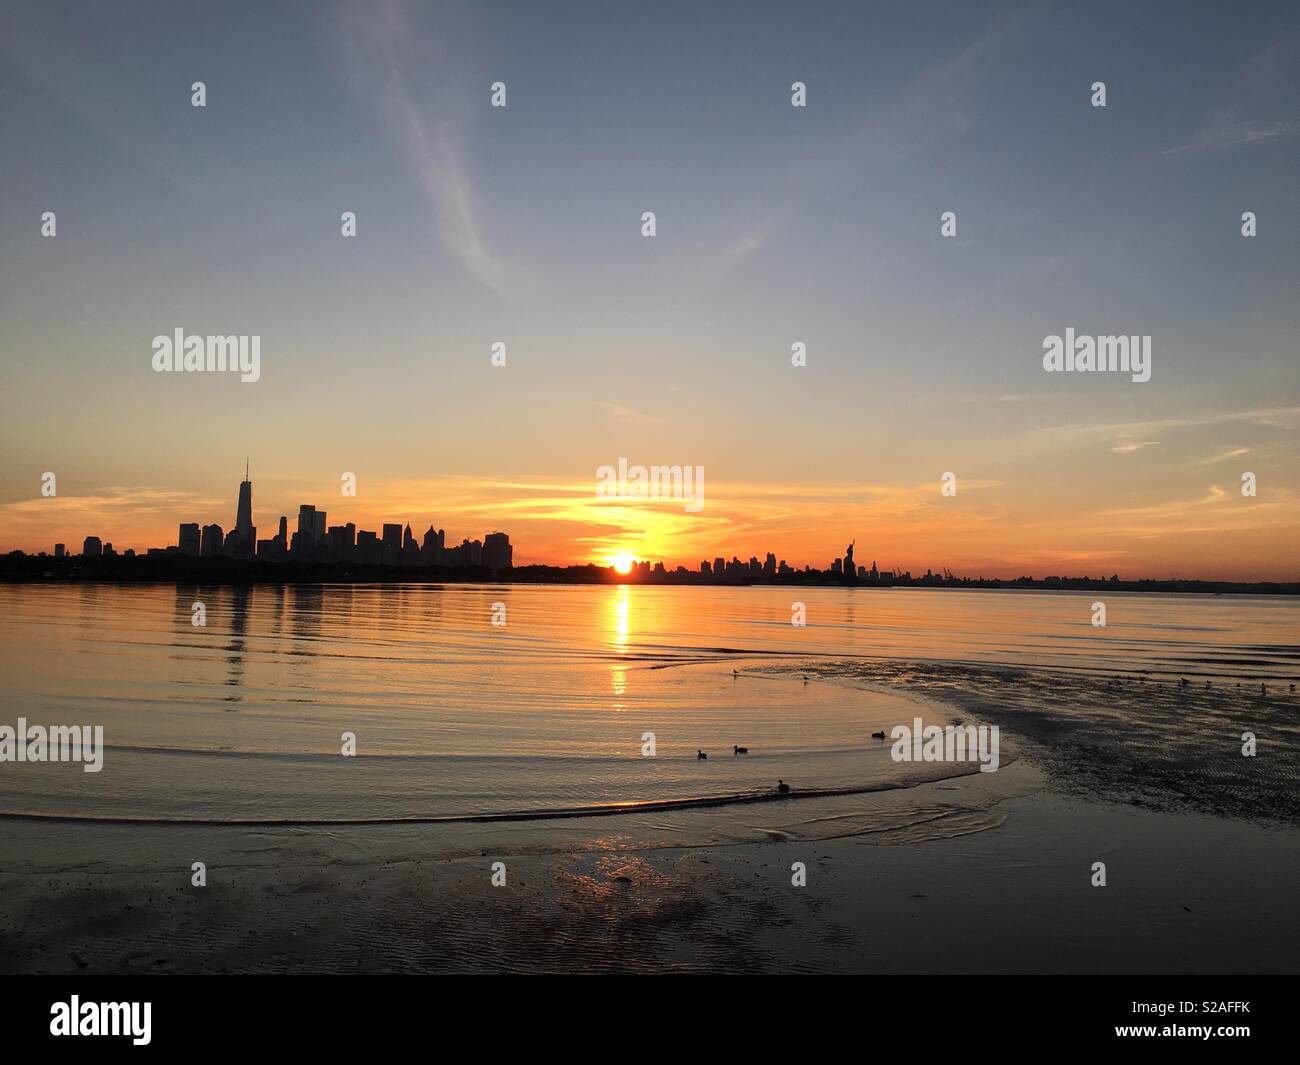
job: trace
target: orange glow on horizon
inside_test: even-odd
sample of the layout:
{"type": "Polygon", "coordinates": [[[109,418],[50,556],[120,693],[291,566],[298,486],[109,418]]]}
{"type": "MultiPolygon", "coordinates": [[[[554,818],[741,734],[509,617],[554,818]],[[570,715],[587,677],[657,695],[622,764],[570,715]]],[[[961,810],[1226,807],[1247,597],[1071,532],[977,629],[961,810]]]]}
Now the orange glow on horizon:
{"type": "MultiPolygon", "coordinates": [[[[359,529],[379,530],[384,522],[410,523],[417,539],[429,525],[445,529],[448,546],[498,530],[510,534],[516,565],[611,565],[622,575],[639,559],[696,570],[704,559],[775,555],[795,568],[825,568],[855,539],[858,563],[918,573],[946,566],[960,576],[1000,577],[1065,575],[1258,580],[1300,580],[1293,534],[1300,521],[1300,493],[1283,484],[1246,503],[1218,471],[1201,476],[1194,467],[1186,482],[1122,496],[1074,485],[1069,492],[1045,492],[1037,481],[964,478],[956,498],[941,497],[938,480],[890,483],[711,481],[703,510],[689,513],[678,501],[597,497],[594,483],[538,476],[506,478],[456,476],[411,480],[369,481],[363,497],[339,499],[337,486],[324,474],[254,478],[254,520],[260,539],[273,535],[281,513],[294,529],[299,502],[311,502],[328,511],[328,525],[354,522],[359,529]]],[[[78,554],[85,534],[137,551],[176,544],[178,521],[233,525],[238,484],[237,475],[187,491],[167,486],[115,487],[0,503],[0,550],[51,551],[57,541],[78,554]]]]}

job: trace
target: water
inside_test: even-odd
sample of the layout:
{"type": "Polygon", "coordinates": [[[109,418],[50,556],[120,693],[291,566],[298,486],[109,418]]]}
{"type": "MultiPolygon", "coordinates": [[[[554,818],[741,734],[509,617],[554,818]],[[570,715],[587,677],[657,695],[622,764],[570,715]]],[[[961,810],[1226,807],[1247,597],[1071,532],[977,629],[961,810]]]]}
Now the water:
{"type": "MultiPolygon", "coordinates": [[[[1017,667],[1070,686],[1118,674],[1283,688],[1300,679],[1300,601],[1281,597],[1150,596],[996,591],[401,584],[214,586],[55,584],[0,586],[0,655],[8,696],[0,723],[103,724],[107,749],[104,772],[86,775],[77,765],[1,765],[0,813],[131,819],[317,821],[461,818],[691,801],[766,798],[781,777],[801,791],[886,789],[937,775],[936,767],[899,766],[869,733],[920,717],[943,724],[961,715],[924,686],[862,684],[825,660],[928,662],[946,677],[964,677],[963,668],[1017,667]],[[1091,603],[1106,601],[1109,625],[1093,628],[1091,603]],[[340,757],[344,733],[356,734],[358,758],[340,757]],[[790,625],[795,600],[806,605],[807,627],[790,625]],[[192,625],[194,603],[204,603],[206,626],[192,625]],[[641,755],[646,733],[654,733],[655,757],[641,755]],[[492,625],[497,603],[504,604],[506,625],[492,625]]],[[[1076,716],[1103,710],[1082,698],[1065,709],[1076,716]]]]}

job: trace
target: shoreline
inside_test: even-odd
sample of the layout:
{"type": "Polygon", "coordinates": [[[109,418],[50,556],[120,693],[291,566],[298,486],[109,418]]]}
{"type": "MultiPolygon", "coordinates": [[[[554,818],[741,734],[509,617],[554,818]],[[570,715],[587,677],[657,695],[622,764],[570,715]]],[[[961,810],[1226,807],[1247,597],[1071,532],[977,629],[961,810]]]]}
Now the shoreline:
{"type": "Polygon", "coordinates": [[[1258,596],[1300,596],[1300,581],[1112,580],[1083,577],[957,578],[899,576],[891,579],[844,580],[828,571],[797,571],[785,576],[751,576],[742,580],[708,577],[692,570],[637,577],[592,564],[580,566],[522,566],[494,572],[480,567],[392,566],[348,562],[246,561],[230,559],[199,560],[182,557],[115,556],[90,559],[74,555],[58,557],[13,552],[0,556],[0,582],[15,584],[75,583],[244,585],[249,584],[386,584],[390,583],[742,588],[753,587],[987,591],[1096,592],[1117,593],[1258,596]]]}
{"type": "Polygon", "coordinates": [[[1096,673],[963,662],[835,658],[793,667],[776,663],[752,668],[751,675],[785,677],[797,672],[821,681],[885,692],[906,691],[948,708],[951,712],[1000,726],[1015,753],[1050,775],[1055,791],[1169,812],[1196,811],[1212,816],[1290,827],[1300,825],[1300,797],[1292,783],[1300,773],[1300,693],[1280,688],[1260,695],[1257,678],[1246,684],[1222,681],[1182,686],[1177,670],[1165,675],[1096,673]],[[1244,757],[1241,748],[1244,732],[1257,737],[1260,757],[1244,757]]]}
{"type": "Polygon", "coordinates": [[[0,811],[0,820],[54,822],[80,824],[199,827],[373,827],[387,825],[435,825],[484,824],[614,817],[685,810],[699,810],[780,802],[858,796],[893,790],[904,790],[940,780],[956,780],[979,770],[973,769],[967,772],[951,773],[924,780],[889,780],[870,785],[793,791],[787,794],[757,793],[630,801],[584,806],[460,814],[345,818],[196,818],[128,817],[86,814],[44,813],[33,811],[0,811]]]}
{"type": "MultiPolygon", "coordinates": [[[[925,783],[927,812],[890,823],[888,810],[865,807],[847,824],[830,806],[790,826],[758,827],[750,840],[681,846],[648,823],[629,839],[576,823],[543,841],[509,830],[394,825],[378,831],[157,829],[0,824],[4,850],[24,857],[0,870],[0,970],[11,973],[524,972],[1166,973],[1291,972],[1298,940],[1289,902],[1271,888],[1300,876],[1300,833],[1232,820],[1168,814],[1053,795],[1027,766],[1002,781],[925,783]],[[1105,860],[1112,880],[1105,889],[1089,885],[1093,860],[1105,860]],[[206,862],[206,887],[190,884],[193,861],[206,862]],[[1188,853],[1181,840],[1190,834],[1209,850],[1188,853]],[[796,862],[805,868],[806,885],[792,883],[796,862]],[[498,862],[506,883],[492,884],[498,862]]],[[[700,818],[703,811],[681,811],[677,819],[700,818]]]]}

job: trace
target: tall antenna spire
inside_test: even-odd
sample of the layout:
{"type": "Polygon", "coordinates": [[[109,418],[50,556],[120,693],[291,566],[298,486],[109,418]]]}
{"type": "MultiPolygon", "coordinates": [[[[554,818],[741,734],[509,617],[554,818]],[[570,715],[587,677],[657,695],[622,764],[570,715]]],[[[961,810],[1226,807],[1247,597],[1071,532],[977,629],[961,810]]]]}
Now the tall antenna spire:
{"type": "Polygon", "coordinates": [[[246,476],[245,480],[247,481],[249,477],[249,460],[246,456],[246,476]]]}

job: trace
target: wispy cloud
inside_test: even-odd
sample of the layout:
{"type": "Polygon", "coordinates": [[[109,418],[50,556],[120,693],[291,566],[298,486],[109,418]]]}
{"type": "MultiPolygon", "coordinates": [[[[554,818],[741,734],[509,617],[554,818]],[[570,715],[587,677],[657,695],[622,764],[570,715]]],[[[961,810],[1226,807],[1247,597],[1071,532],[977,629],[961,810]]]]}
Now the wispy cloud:
{"type": "Polygon", "coordinates": [[[26,498],[0,505],[0,526],[9,542],[29,545],[30,550],[52,550],[54,542],[64,542],[71,552],[80,552],[83,537],[93,533],[121,548],[132,546],[142,549],[146,541],[141,530],[148,530],[150,546],[160,546],[173,542],[177,524],[229,506],[229,500],[156,486],[105,486],[92,494],[26,498]]]}
{"type": "Polygon", "coordinates": [[[1256,146],[1279,142],[1300,135],[1300,122],[1293,116],[1295,99],[1295,74],[1300,46],[1300,37],[1294,34],[1273,40],[1246,62],[1231,94],[1206,114],[1201,127],[1190,142],[1162,151],[1167,156],[1192,151],[1209,151],[1244,146],[1256,146]]]}
{"type": "Polygon", "coordinates": [[[751,253],[760,249],[767,243],[769,236],[768,227],[761,227],[742,235],[738,242],[727,250],[722,257],[724,265],[733,265],[751,253]]]}
{"type": "Polygon", "coordinates": [[[1288,424],[1300,417],[1300,406],[1253,408],[1247,410],[1207,412],[1186,416],[1117,423],[1076,423],[1050,427],[1045,431],[1116,436],[1130,436],[1143,435],[1164,429],[1194,428],[1236,422],[1245,422],[1264,425],[1288,424]]]}
{"type": "Polygon", "coordinates": [[[1104,526],[1113,530],[1118,521],[1126,535],[1139,538],[1239,531],[1258,531],[1289,526],[1294,522],[1297,502],[1295,494],[1287,489],[1278,489],[1269,498],[1245,500],[1236,489],[1211,483],[1200,495],[1170,499],[1140,506],[1098,510],[1092,518],[1103,520],[1104,526]]]}
{"type": "Polygon", "coordinates": [[[1195,150],[1208,150],[1238,146],[1272,143],[1300,134],[1300,123],[1286,120],[1270,121],[1251,119],[1231,122],[1203,129],[1192,142],[1163,150],[1161,155],[1172,155],[1195,150]]]}
{"type": "Polygon", "coordinates": [[[622,404],[612,403],[601,403],[600,405],[614,415],[623,420],[643,424],[662,424],[662,419],[622,404]]]}
{"type": "Polygon", "coordinates": [[[364,91],[378,93],[380,107],[398,145],[428,196],[442,244],[483,284],[500,293],[506,273],[500,260],[488,249],[482,237],[477,204],[462,147],[442,118],[422,112],[412,95],[405,59],[414,37],[429,45],[419,50],[422,77],[438,65],[428,59],[438,53],[432,42],[424,42],[398,4],[387,4],[378,18],[368,9],[352,9],[347,23],[349,44],[359,38],[370,45],[364,56],[370,66],[358,66],[363,60],[350,55],[355,78],[364,91]]]}
{"type": "Polygon", "coordinates": [[[504,271],[500,262],[488,251],[480,237],[471,188],[460,152],[437,122],[422,118],[396,76],[392,84],[392,104],[399,129],[404,128],[407,138],[405,146],[413,159],[436,215],[440,235],[445,246],[457,256],[471,273],[494,291],[502,291],[504,271]]]}
{"type": "Polygon", "coordinates": [[[1197,465],[1210,465],[1224,461],[1250,453],[1251,449],[1243,447],[1227,450],[1205,459],[1198,462],[1197,465]]]}

